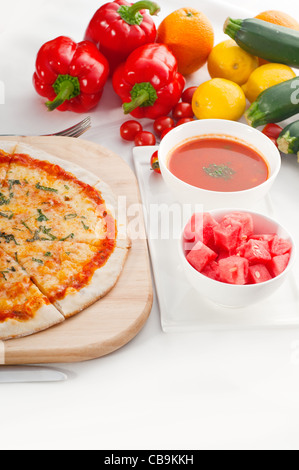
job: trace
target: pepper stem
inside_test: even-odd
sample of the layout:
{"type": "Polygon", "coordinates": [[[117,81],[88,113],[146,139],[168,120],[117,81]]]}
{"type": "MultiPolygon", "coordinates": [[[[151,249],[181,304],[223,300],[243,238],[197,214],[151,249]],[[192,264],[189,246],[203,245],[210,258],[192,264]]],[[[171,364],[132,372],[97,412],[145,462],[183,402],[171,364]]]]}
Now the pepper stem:
{"type": "Polygon", "coordinates": [[[145,107],[152,106],[158,98],[155,88],[148,81],[143,83],[139,83],[135,84],[131,91],[132,102],[127,103],[123,103],[123,107],[125,114],[129,114],[137,108],[140,107],[145,107]]]}
{"type": "Polygon", "coordinates": [[[59,75],[56,81],[53,86],[54,89],[57,95],[53,101],[49,101],[45,103],[49,111],[53,111],[60,106],[67,100],[69,100],[79,95],[80,93],[80,85],[79,81],[77,77],[73,77],[69,75],[59,75]]]}
{"type": "Polygon", "coordinates": [[[149,10],[150,15],[157,15],[160,11],[161,10],[158,4],[154,2],[147,0],[143,0],[139,1],[130,7],[129,8],[130,12],[133,16],[139,11],[144,9],[149,10]]]}
{"type": "Polygon", "coordinates": [[[158,4],[149,0],[141,0],[131,6],[125,5],[119,6],[118,13],[123,20],[127,23],[131,25],[140,25],[143,20],[143,15],[139,13],[142,10],[149,10],[150,15],[156,15],[160,12],[160,8],[158,4]]]}
{"type": "Polygon", "coordinates": [[[124,102],[123,107],[125,114],[129,114],[137,108],[141,106],[149,99],[149,95],[147,91],[143,91],[138,97],[134,99],[129,103],[125,103],[124,102]]]}

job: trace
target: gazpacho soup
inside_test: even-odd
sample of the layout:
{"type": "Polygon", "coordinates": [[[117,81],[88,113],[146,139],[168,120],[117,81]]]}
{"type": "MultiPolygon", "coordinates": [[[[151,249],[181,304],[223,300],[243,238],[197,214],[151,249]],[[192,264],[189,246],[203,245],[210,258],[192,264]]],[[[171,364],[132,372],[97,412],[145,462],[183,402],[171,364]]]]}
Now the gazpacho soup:
{"type": "Polygon", "coordinates": [[[269,177],[269,168],[263,156],[255,149],[245,142],[228,136],[214,135],[206,135],[193,138],[184,142],[171,151],[168,161],[168,167],[172,174],[181,180],[191,185],[202,189],[214,191],[230,192],[246,190],[259,185],[266,181],[269,177]]]}

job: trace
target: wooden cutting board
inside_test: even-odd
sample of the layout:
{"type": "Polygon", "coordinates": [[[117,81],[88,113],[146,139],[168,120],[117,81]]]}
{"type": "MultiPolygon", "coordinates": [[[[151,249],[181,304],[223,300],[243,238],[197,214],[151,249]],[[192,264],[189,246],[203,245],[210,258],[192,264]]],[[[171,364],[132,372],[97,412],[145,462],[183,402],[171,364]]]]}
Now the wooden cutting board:
{"type": "MultiPolygon", "coordinates": [[[[134,338],[143,327],[151,311],[153,300],[153,294],[148,251],[143,219],[140,215],[138,222],[141,226],[138,231],[142,236],[132,242],[132,246],[125,267],[117,284],[108,295],[81,313],[50,329],[27,337],[0,342],[0,364],[12,365],[27,364],[60,363],[78,362],[101,357],[110,353],[122,347],[134,338]]],[[[117,155],[98,145],[81,139],[75,139],[63,137],[22,137],[8,139],[23,142],[41,149],[63,159],[75,163],[97,175],[104,181],[111,186],[117,196],[125,197],[127,209],[133,204],[141,205],[138,185],[134,174],[127,164],[117,155]]]]}

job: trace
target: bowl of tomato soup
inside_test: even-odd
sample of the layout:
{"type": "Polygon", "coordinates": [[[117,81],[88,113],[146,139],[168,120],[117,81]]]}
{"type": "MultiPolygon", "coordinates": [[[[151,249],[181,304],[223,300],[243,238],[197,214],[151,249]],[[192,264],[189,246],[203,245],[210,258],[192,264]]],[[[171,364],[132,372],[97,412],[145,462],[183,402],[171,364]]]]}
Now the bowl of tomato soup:
{"type": "Polygon", "coordinates": [[[163,138],[159,150],[159,161],[162,175],[166,184],[172,192],[176,200],[183,203],[201,204],[207,209],[230,207],[251,208],[266,196],[279,172],[281,165],[281,158],[278,150],[271,140],[259,131],[239,122],[213,119],[209,120],[201,120],[188,123],[174,129],[163,138]]]}

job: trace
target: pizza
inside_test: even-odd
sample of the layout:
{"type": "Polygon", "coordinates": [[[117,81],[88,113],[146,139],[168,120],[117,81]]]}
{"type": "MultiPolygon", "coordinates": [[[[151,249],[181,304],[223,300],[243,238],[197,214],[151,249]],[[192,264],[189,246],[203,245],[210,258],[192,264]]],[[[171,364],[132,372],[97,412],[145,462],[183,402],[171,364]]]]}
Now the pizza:
{"type": "Polygon", "coordinates": [[[30,335],[58,324],[79,313],[106,295],[116,284],[123,269],[130,246],[126,231],[125,217],[120,217],[117,208],[117,200],[110,187],[96,176],[80,167],[25,144],[0,141],[0,341],[30,335]]]}

